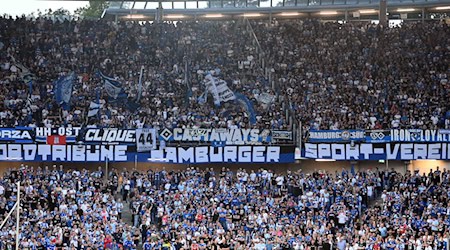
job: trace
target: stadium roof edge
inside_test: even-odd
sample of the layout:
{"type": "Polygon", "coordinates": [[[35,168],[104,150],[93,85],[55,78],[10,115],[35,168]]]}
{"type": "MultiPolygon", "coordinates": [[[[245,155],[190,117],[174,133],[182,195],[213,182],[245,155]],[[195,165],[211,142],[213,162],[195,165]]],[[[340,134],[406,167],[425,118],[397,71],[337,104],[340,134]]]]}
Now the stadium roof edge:
{"type": "MultiPolygon", "coordinates": [[[[379,5],[378,3],[373,3],[371,4],[345,5],[346,4],[336,5],[327,5],[305,6],[295,6],[273,7],[257,7],[237,8],[233,7],[213,8],[191,8],[169,9],[164,9],[164,14],[192,14],[190,15],[199,14],[217,13],[226,14],[240,14],[252,12],[256,12],[264,14],[284,12],[287,11],[296,11],[300,13],[312,13],[325,10],[336,11],[355,11],[361,9],[378,9],[379,5]]],[[[406,7],[416,8],[416,12],[424,8],[429,10],[444,5],[437,3],[399,3],[388,5],[388,12],[395,12],[397,8],[406,7]]],[[[106,15],[115,15],[144,14],[152,14],[156,13],[157,9],[129,9],[107,8],[106,11],[106,15]]]]}

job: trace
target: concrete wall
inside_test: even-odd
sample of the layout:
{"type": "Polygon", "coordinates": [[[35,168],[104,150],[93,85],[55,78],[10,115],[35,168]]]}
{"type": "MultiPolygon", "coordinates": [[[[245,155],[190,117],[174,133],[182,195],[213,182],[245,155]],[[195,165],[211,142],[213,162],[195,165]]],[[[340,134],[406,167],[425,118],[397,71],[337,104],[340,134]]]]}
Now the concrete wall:
{"type": "MultiPolygon", "coordinates": [[[[301,170],[308,173],[318,170],[325,170],[331,172],[340,171],[344,168],[350,171],[352,163],[355,167],[355,170],[360,171],[374,170],[378,167],[379,169],[392,168],[399,172],[403,173],[407,170],[413,171],[417,170],[421,173],[428,173],[430,169],[435,169],[438,165],[442,171],[444,169],[450,170],[450,161],[432,160],[398,161],[386,161],[384,164],[377,161],[366,161],[354,162],[346,161],[324,162],[317,162],[313,160],[303,160],[295,163],[287,164],[198,164],[194,165],[182,164],[161,164],[138,163],[137,170],[145,170],[149,169],[160,170],[164,168],[168,170],[183,170],[190,166],[194,166],[203,169],[212,167],[216,170],[225,167],[235,170],[242,168],[249,170],[256,170],[261,168],[272,169],[273,171],[282,173],[288,170],[294,171],[301,170]]],[[[64,168],[89,169],[94,170],[100,167],[105,168],[106,163],[63,163],[64,168]]],[[[135,164],[131,162],[125,163],[109,163],[107,167],[121,170],[125,168],[130,170],[135,168],[135,164]]],[[[2,174],[10,168],[15,168],[20,167],[21,162],[0,162],[0,174],[2,174]]],[[[25,165],[37,167],[42,167],[49,166],[51,169],[54,164],[59,167],[60,163],[42,162],[26,162],[25,165]]]]}

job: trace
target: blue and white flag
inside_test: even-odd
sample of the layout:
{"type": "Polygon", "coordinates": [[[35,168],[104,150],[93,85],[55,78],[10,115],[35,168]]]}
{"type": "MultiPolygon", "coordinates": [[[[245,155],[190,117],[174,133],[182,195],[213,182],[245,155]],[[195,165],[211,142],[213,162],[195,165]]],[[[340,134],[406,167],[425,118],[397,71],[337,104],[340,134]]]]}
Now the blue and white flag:
{"type": "Polygon", "coordinates": [[[60,77],[55,83],[55,97],[58,104],[69,104],[71,98],[73,86],[73,82],[74,82],[76,76],[74,72],[71,73],[65,76],[60,77]]]}
{"type": "Polygon", "coordinates": [[[88,116],[89,117],[96,116],[98,113],[101,106],[100,104],[93,102],[91,102],[89,107],[88,116]]]}
{"type": "Polygon", "coordinates": [[[104,75],[100,72],[100,75],[104,82],[104,86],[107,93],[109,97],[114,98],[112,99],[117,99],[122,92],[124,91],[120,82],[110,77],[108,77],[104,75]]]}
{"type": "Polygon", "coordinates": [[[233,100],[237,99],[236,98],[232,90],[228,88],[227,84],[225,81],[212,76],[213,75],[209,74],[205,77],[205,79],[204,83],[209,93],[211,93],[214,99],[215,106],[216,105],[220,105],[221,102],[227,102],[233,100]]]}
{"type": "Polygon", "coordinates": [[[37,79],[35,75],[26,67],[22,64],[16,61],[16,59],[12,56],[10,54],[10,56],[12,60],[12,65],[16,68],[18,75],[23,81],[24,83],[28,83],[32,81],[37,79]]]}
{"type": "Polygon", "coordinates": [[[24,83],[28,83],[31,81],[36,80],[36,76],[26,67],[22,64],[20,63],[16,63],[14,64],[17,69],[18,74],[21,79],[22,79],[24,83]]]}

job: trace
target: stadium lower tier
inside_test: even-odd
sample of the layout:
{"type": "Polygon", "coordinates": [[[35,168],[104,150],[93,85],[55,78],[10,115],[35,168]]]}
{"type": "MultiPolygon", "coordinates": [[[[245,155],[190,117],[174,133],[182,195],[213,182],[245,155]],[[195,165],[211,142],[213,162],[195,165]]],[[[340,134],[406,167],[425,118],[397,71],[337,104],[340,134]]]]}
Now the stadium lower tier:
{"type": "Polygon", "coordinates": [[[0,163],[0,218],[5,219],[5,224],[0,230],[0,249],[15,248],[17,213],[8,213],[15,208],[19,196],[20,211],[18,221],[19,249],[239,249],[395,249],[447,249],[449,242],[450,209],[449,204],[450,163],[438,161],[388,162],[314,162],[306,160],[296,164],[218,164],[202,165],[113,163],[102,165],[90,163],[54,164],[50,162],[0,163]]]}

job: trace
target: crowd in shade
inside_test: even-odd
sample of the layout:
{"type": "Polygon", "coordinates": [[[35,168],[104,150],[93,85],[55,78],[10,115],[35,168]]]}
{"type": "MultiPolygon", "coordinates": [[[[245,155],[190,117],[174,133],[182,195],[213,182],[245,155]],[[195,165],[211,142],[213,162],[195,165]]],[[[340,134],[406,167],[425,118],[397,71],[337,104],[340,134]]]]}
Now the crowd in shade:
{"type": "Polygon", "coordinates": [[[53,21],[48,19],[2,18],[0,20],[0,79],[1,97],[0,120],[2,126],[92,126],[115,127],[254,128],[290,129],[292,124],[301,122],[305,129],[334,129],[439,128],[450,127],[449,88],[449,26],[439,21],[423,22],[405,22],[399,27],[382,27],[364,22],[337,23],[314,20],[284,20],[269,22],[250,22],[251,30],[245,21],[182,21],[175,23],[153,23],[98,21],[53,21]],[[208,74],[225,81],[228,88],[235,94],[242,94],[253,106],[252,111],[236,100],[214,103],[213,93],[205,91],[204,79],[208,74]],[[55,102],[55,80],[74,71],[77,75],[68,106],[55,102]],[[111,98],[98,72],[120,81],[126,94],[122,99],[111,98]],[[96,115],[88,117],[91,101],[102,105],[96,115]],[[34,81],[23,80],[24,71],[35,75],[34,81]],[[138,82],[143,68],[142,89],[138,82]],[[255,45],[253,31],[261,46],[255,45]]]}
{"type": "MultiPolygon", "coordinates": [[[[301,171],[277,173],[265,169],[232,171],[226,168],[201,170],[193,167],[180,171],[154,169],[146,171],[111,170],[107,175],[100,168],[96,171],[78,170],[60,166],[44,167],[23,166],[6,172],[0,180],[0,217],[2,221],[14,206],[16,200],[17,182],[21,182],[20,249],[146,249],[172,250],[189,249],[250,249],[254,250],[283,249],[332,249],[347,250],[370,249],[422,249],[426,250],[447,249],[449,242],[450,211],[449,202],[450,179],[449,172],[438,167],[422,175],[417,172],[401,174],[393,170],[372,169],[358,172],[345,170],[333,172],[317,171],[308,174],[301,171]]],[[[15,244],[15,217],[11,216],[0,230],[0,249],[12,249],[15,244]]]]}

